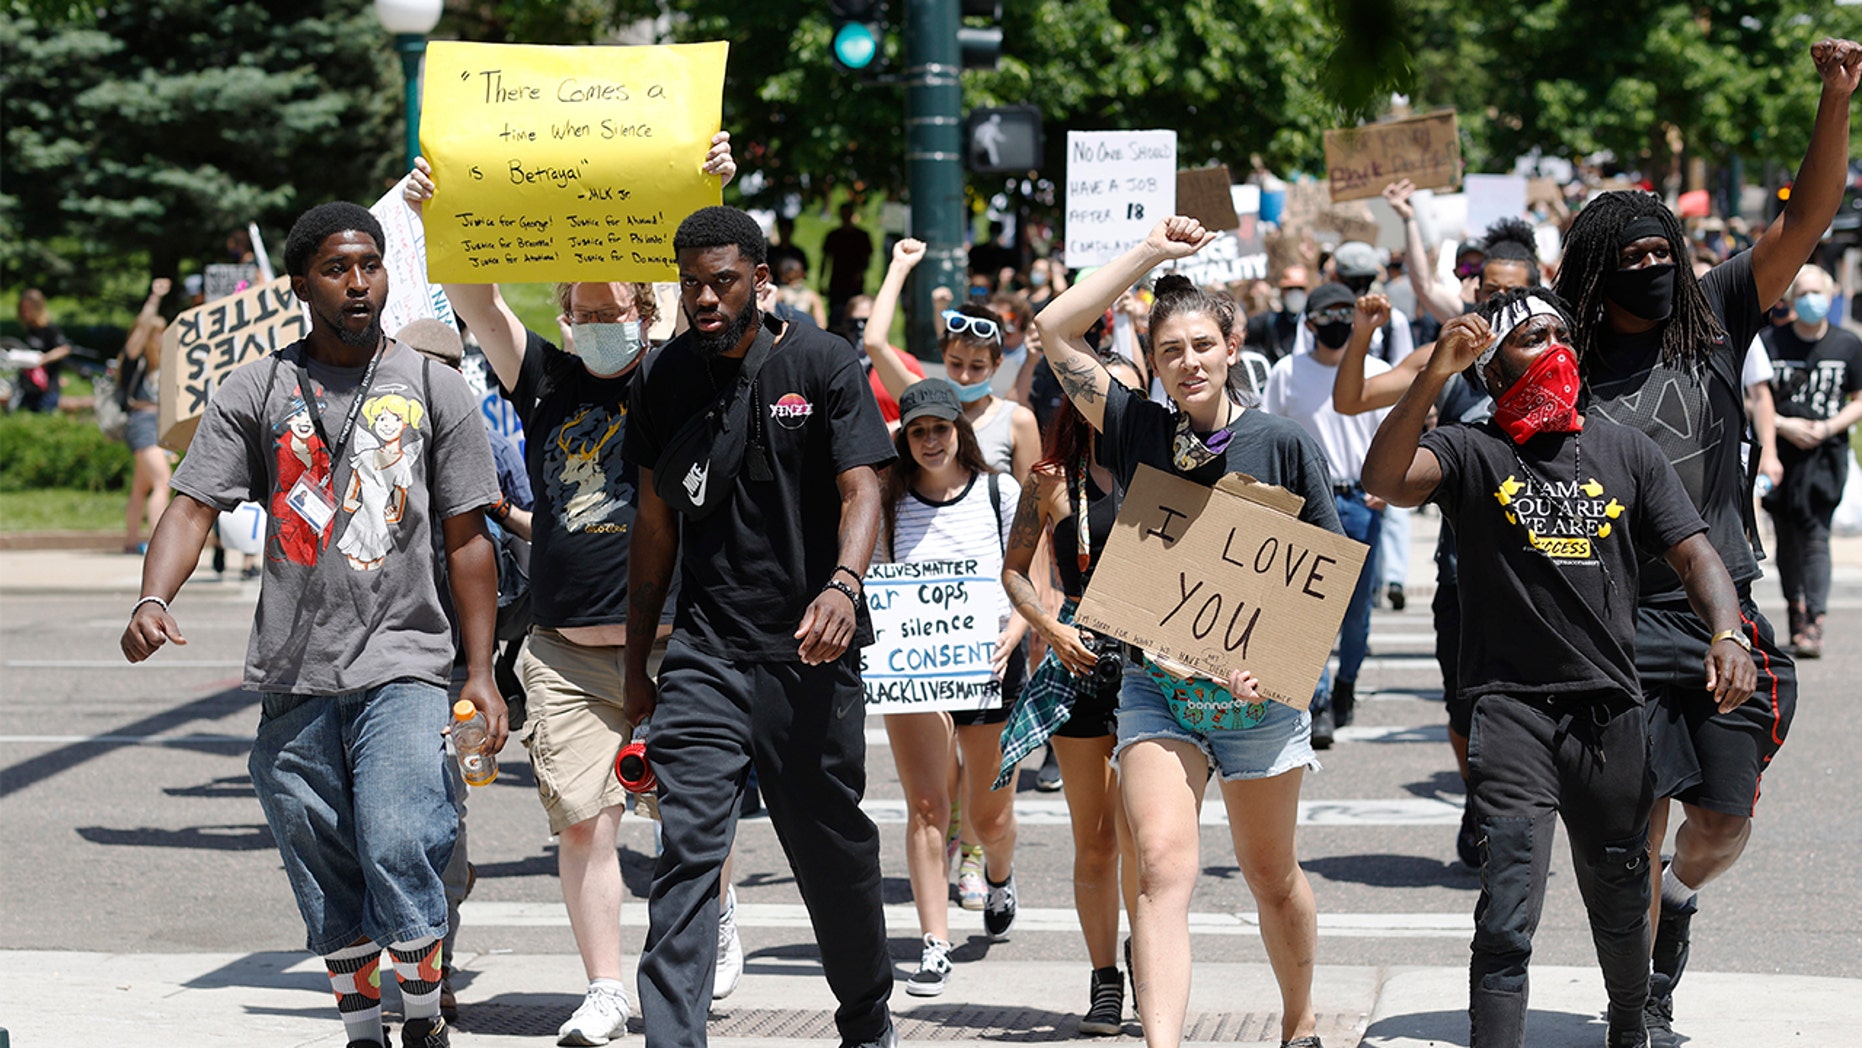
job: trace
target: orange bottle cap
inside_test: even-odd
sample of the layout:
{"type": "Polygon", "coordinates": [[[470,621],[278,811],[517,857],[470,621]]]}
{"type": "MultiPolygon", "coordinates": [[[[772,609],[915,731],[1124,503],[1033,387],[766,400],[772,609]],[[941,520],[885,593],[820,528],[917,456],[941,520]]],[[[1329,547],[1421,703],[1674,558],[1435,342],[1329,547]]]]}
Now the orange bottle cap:
{"type": "Polygon", "coordinates": [[[470,700],[460,699],[454,705],[452,711],[454,718],[459,721],[467,721],[473,718],[478,712],[470,700]]]}

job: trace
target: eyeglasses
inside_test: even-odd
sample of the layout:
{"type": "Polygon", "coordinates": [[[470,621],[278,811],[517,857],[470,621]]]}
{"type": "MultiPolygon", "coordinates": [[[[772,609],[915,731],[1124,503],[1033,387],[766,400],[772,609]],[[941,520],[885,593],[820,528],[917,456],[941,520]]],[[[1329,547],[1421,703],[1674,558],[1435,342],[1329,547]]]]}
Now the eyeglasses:
{"type": "Polygon", "coordinates": [[[979,339],[1001,341],[1001,327],[997,320],[974,317],[955,310],[946,310],[941,315],[946,324],[947,330],[956,335],[970,334],[979,339]]]}
{"type": "Polygon", "coordinates": [[[595,311],[575,311],[568,315],[573,324],[588,324],[601,323],[608,324],[621,322],[630,310],[619,308],[595,311]]]}

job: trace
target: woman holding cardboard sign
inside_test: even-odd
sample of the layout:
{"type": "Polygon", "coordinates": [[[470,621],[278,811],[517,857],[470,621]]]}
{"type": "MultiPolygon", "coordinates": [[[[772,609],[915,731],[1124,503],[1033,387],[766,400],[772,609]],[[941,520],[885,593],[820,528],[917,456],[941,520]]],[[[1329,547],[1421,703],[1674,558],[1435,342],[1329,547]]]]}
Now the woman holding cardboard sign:
{"type": "MultiPolygon", "coordinates": [[[[1310,745],[1311,721],[1307,712],[1258,698],[1252,673],[1239,666],[1221,683],[1142,654],[1125,667],[1114,756],[1139,860],[1139,887],[1133,931],[1135,992],[1149,1048],[1175,1048],[1180,1042],[1190,983],[1189,902],[1198,872],[1198,814],[1211,766],[1219,773],[1238,863],[1260,910],[1262,938],[1281,990],[1283,1046],[1320,1048],[1310,994],[1316,947],[1316,912],[1310,887],[1296,860],[1295,829],[1302,771],[1319,767],[1310,745]]],[[[1215,238],[1194,219],[1178,216],[1159,224],[1144,241],[1062,294],[1035,319],[1044,353],[1068,397],[1101,436],[1100,457],[1124,486],[1143,464],[1207,485],[1237,471],[1303,496],[1302,520],[1340,533],[1323,453],[1297,424],[1252,409],[1237,363],[1243,335],[1232,301],[1197,289],[1184,277],[1159,279],[1151,315],[1150,363],[1176,411],[1151,402],[1115,383],[1082,338],[1086,330],[1124,291],[1159,265],[1192,255],[1215,238]]]]}

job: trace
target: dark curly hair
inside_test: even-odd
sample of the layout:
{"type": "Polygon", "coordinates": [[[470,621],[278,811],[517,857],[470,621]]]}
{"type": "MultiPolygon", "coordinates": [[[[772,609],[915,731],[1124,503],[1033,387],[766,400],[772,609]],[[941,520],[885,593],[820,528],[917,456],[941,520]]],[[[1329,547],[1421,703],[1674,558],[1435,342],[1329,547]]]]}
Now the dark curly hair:
{"type": "Polygon", "coordinates": [[[1671,364],[1699,362],[1726,335],[1686,257],[1687,239],[1678,218],[1655,196],[1638,190],[1608,191],[1594,197],[1576,216],[1566,237],[1563,261],[1555,283],[1556,292],[1571,305],[1573,346],[1582,370],[1587,372],[1604,322],[1605,283],[1610,274],[1617,271],[1623,231],[1635,220],[1652,216],[1658,220],[1676,259],[1674,310],[1661,331],[1661,361],[1671,364]]]}
{"type": "Polygon", "coordinates": [[[676,253],[691,249],[704,249],[735,245],[752,266],[767,264],[767,240],[756,220],[742,210],[722,205],[702,208],[685,217],[676,231],[673,245],[676,253]]]}
{"type": "Polygon", "coordinates": [[[1538,285],[1542,279],[1537,257],[1537,246],[1533,228],[1521,218],[1507,217],[1494,222],[1484,233],[1482,244],[1485,255],[1484,265],[1497,261],[1527,265],[1529,285],[1538,285]]]}
{"type": "Polygon", "coordinates": [[[311,259],[324,242],[332,235],[353,231],[366,233],[372,238],[379,252],[385,253],[385,234],[379,220],[364,207],[347,201],[339,201],[317,205],[304,212],[292,226],[285,243],[284,260],[286,273],[293,277],[305,276],[311,259]]]}

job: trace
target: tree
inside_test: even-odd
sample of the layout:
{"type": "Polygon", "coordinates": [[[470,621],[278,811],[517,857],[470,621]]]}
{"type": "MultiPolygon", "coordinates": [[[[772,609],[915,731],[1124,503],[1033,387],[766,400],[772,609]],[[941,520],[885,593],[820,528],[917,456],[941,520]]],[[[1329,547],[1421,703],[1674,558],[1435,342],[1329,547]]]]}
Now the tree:
{"type": "Polygon", "coordinates": [[[13,42],[0,73],[0,109],[5,125],[0,204],[0,263],[10,280],[50,283],[71,294],[91,291],[100,275],[145,250],[155,271],[171,273],[183,257],[216,257],[227,234],[255,220],[281,244],[283,232],[302,208],[336,198],[371,202],[398,172],[399,72],[387,39],[366,0],[312,0],[291,4],[239,0],[118,0],[93,6],[39,4],[47,19],[0,13],[0,35],[13,42]]]}

